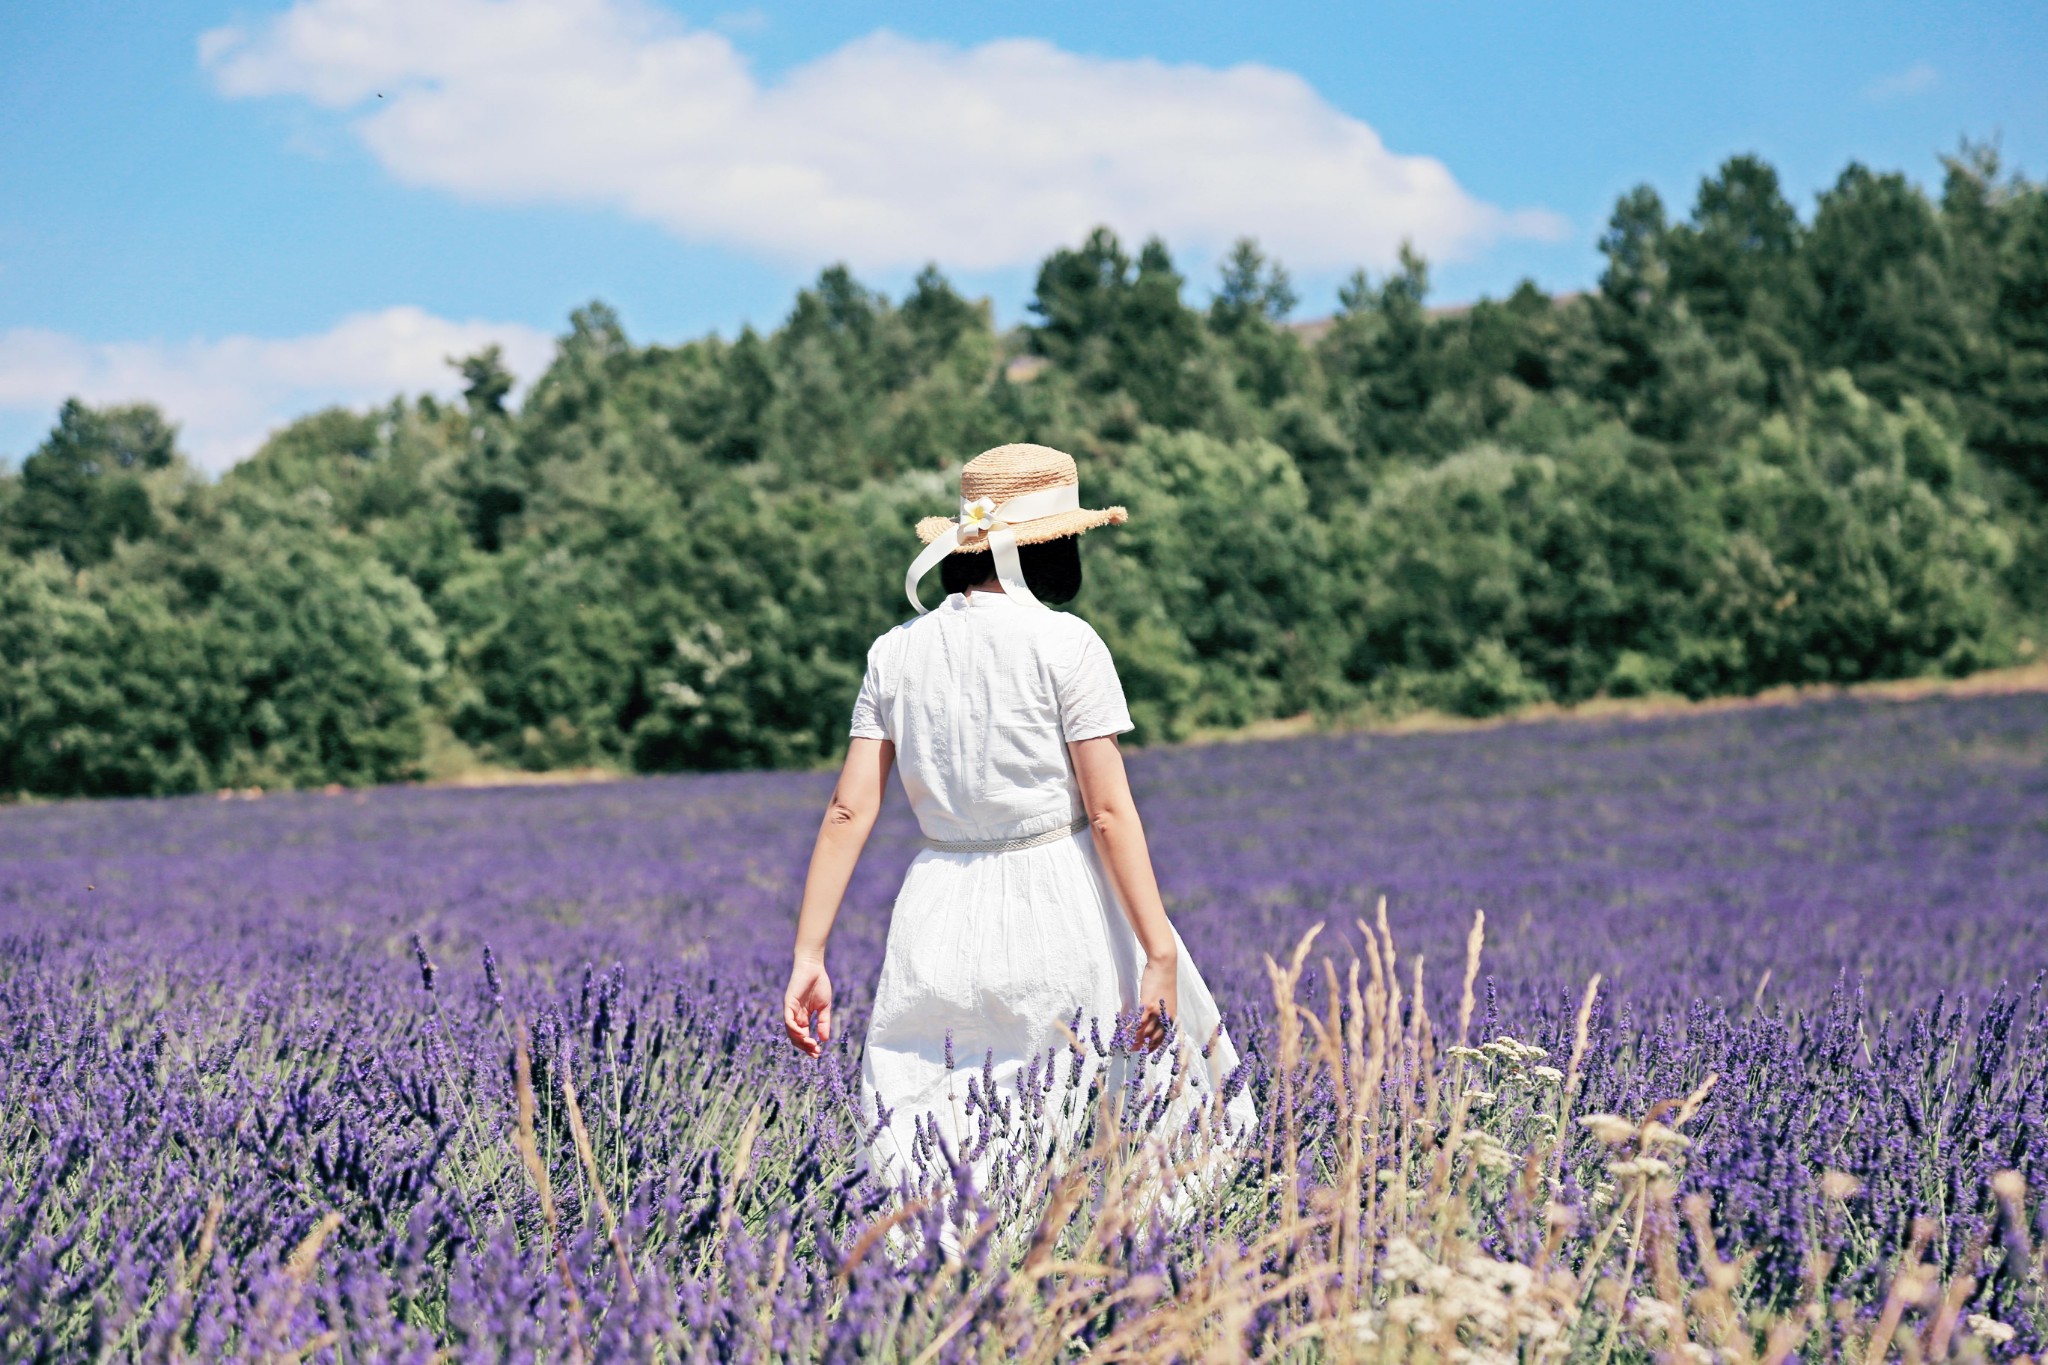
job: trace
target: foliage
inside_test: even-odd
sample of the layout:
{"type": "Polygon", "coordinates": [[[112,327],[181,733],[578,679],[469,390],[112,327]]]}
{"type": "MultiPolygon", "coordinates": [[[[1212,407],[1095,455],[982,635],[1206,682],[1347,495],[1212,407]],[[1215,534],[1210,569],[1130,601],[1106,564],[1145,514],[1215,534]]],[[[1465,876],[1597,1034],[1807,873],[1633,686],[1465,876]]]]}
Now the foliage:
{"type": "Polygon", "coordinates": [[[1075,452],[1090,501],[1128,504],[1132,523],[1085,539],[1090,585],[1078,600],[1118,653],[1143,742],[1285,716],[1432,707],[1473,715],[1600,694],[1745,693],[1782,684],[1961,672],[2026,657],[2048,617],[2048,194],[1968,142],[1945,161],[1938,199],[1902,175],[1849,165],[1803,218],[1762,159],[1738,155],[1705,179],[1682,219],[1645,186],[1616,203],[1593,291],[1552,298],[1526,281],[1507,298],[1433,309],[1427,262],[1408,250],[1386,276],[1354,275],[1326,323],[1291,322],[1298,299],[1285,267],[1240,241],[1199,308],[1164,242],[1130,248],[1105,228],[1042,263],[1028,324],[1007,335],[932,268],[892,301],[835,265],[799,293],[781,327],[666,346],[636,344],[604,304],[582,307],[522,403],[496,351],[457,358],[463,401],[397,398],[377,411],[310,414],[213,484],[193,477],[155,409],[66,404],[50,437],[0,484],[9,640],[0,705],[0,790],[113,793],[382,780],[419,770],[428,733],[451,733],[487,762],[659,769],[819,764],[834,755],[867,641],[903,616],[895,585],[917,517],[948,506],[950,470],[978,449],[1022,438],[1075,452]]]}
{"type": "Polygon", "coordinates": [[[55,555],[46,551],[29,560],[0,561],[0,777],[8,788],[58,794],[138,795],[216,786],[226,779],[222,762],[232,742],[239,700],[232,678],[220,666],[206,624],[174,614],[162,591],[147,583],[85,584],[55,555]]]}
{"type": "Polygon", "coordinates": [[[1173,738],[1193,726],[1232,727],[1266,716],[1300,712],[1318,703],[1334,622],[1320,589],[1327,575],[1328,549],[1307,488],[1283,448],[1258,439],[1229,443],[1197,433],[1170,434],[1150,429],[1091,484],[1105,500],[1130,507],[1133,520],[1090,550],[1088,608],[1116,655],[1134,711],[1153,735],[1173,738]]]}
{"type": "Polygon", "coordinates": [[[7,547],[24,556],[43,549],[56,550],[77,566],[96,564],[110,557],[117,539],[141,540],[158,529],[146,477],[174,463],[174,431],[153,407],[137,405],[95,410],[74,399],[65,402],[51,436],[22,464],[18,486],[5,501],[7,547]]]}
{"type": "Polygon", "coordinates": [[[442,633],[416,588],[376,558],[368,543],[336,534],[323,507],[268,503],[238,490],[212,510],[216,519],[204,531],[121,547],[114,560],[94,570],[73,569],[48,550],[29,560],[0,560],[0,679],[0,781],[11,788],[61,794],[143,795],[242,785],[292,786],[386,782],[416,776],[424,745],[424,721],[443,668],[442,633]]]}

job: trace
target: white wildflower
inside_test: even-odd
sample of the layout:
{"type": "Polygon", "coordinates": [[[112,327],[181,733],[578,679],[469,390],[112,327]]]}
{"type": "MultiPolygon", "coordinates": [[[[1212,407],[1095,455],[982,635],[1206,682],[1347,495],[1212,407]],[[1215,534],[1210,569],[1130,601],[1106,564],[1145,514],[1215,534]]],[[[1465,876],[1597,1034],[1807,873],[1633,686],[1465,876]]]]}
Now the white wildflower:
{"type": "Polygon", "coordinates": [[[1429,1335],[1437,1330],[1438,1320],[1432,1310],[1432,1301],[1428,1295],[1417,1293],[1398,1295],[1388,1303],[1385,1312],[1388,1320],[1418,1335],[1429,1335]]]}
{"type": "Polygon", "coordinates": [[[1496,1142],[1489,1139],[1475,1145],[1472,1157],[1475,1165],[1482,1169],[1500,1171],[1511,1169],[1515,1164],[1514,1154],[1496,1142]]]}
{"type": "Polygon", "coordinates": [[[1823,1197],[1833,1202],[1843,1202],[1861,1193],[1863,1189],[1863,1183],[1851,1174],[1830,1169],[1822,1174],[1819,1183],[1823,1197]]]}
{"type": "Polygon", "coordinates": [[[1976,1313],[1967,1316],[1966,1323],[1970,1334],[1993,1344],[2002,1345],[2010,1342],[2016,1335],[2015,1328],[1981,1313],[1976,1313]]]}
{"type": "Polygon", "coordinates": [[[1677,1335],[1682,1325],[1680,1314],[1670,1305],[1657,1298],[1638,1298],[1630,1299],[1627,1310],[1628,1316],[1648,1331],[1665,1336],[1677,1335]]]}
{"type": "Polygon", "coordinates": [[[1484,1046],[1489,1050],[1497,1051],[1521,1062],[1541,1060],[1549,1055],[1544,1049],[1523,1042],[1510,1036],[1503,1036],[1492,1040],[1484,1046]]]}
{"type": "Polygon", "coordinates": [[[1619,1115],[1601,1113],[1581,1116],[1577,1122],[1588,1130],[1599,1140],[1614,1146],[1635,1138],[1639,1125],[1619,1115]]]}
{"type": "Polygon", "coordinates": [[[1937,1287],[1937,1278],[1925,1268],[1921,1267],[1905,1271],[1894,1280],[1893,1291],[1903,1303],[1913,1304],[1927,1302],[1937,1287]]]}

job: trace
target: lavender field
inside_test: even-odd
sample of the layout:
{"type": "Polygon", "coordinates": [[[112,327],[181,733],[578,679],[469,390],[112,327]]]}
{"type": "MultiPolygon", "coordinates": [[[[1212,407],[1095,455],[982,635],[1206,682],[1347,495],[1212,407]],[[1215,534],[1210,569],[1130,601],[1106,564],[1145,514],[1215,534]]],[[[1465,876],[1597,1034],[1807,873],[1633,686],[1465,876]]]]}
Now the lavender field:
{"type": "Polygon", "coordinates": [[[776,1025],[797,891],[828,775],[745,774],[492,791],[404,790],[0,809],[0,1359],[497,1360],[1230,1358],[1247,1351],[1331,1359],[1833,1359],[2016,1355],[2041,1349],[2048,1140],[2048,695],[1895,702],[1844,700],[1623,722],[1542,723],[1459,734],[1324,737],[1134,754],[1131,768],[1175,921],[1222,1004],[1270,1128],[1262,1149],[1192,1223],[1115,1216],[1114,1170],[1093,1166],[1093,1202],[1054,1190],[1013,1240],[991,1230],[960,1263],[880,1238],[893,1201],[858,1178],[852,1084],[890,899],[916,834],[895,792],[833,941],[842,1030],[821,1064],[798,1058],[776,1025]],[[1368,1006],[1378,1071],[1318,1059],[1301,1014],[1279,1012],[1268,966],[1319,921],[1328,925],[1286,992],[1339,1033],[1368,1006]],[[1406,1000],[1342,985],[1383,895],[1404,985],[1420,957],[1427,1024],[1406,1000]],[[1455,1048],[1467,935],[1475,908],[1487,913],[1466,1049],[1455,1048]],[[1446,1276],[1484,1262],[1489,1289],[1451,1321],[1446,1276]]]}

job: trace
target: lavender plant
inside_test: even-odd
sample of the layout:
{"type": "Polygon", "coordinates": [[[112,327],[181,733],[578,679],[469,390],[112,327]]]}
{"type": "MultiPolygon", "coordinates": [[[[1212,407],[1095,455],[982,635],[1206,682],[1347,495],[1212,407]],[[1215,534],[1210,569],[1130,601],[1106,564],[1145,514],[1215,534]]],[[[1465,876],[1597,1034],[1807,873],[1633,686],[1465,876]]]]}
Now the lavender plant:
{"type": "MultiPolygon", "coordinates": [[[[1091,1115],[1065,1160],[967,1180],[971,1153],[927,1151],[924,1189],[880,1190],[858,1168],[857,1049],[891,895],[916,835],[900,805],[886,813],[834,943],[845,1025],[820,1062],[797,1058],[773,1026],[798,878],[827,779],[817,774],[718,775],[581,787],[55,805],[0,814],[0,1358],[356,1361],[1178,1359],[2006,1359],[2041,1351],[2048,1039],[2040,976],[2048,961],[2048,697],[1893,703],[1845,701],[1624,723],[1528,725],[1460,735],[1344,736],[1136,754],[1131,765],[1175,919],[1222,1001],[1266,1126],[1220,1171],[1187,1134],[1155,1132],[1160,1093],[1052,1055],[1024,1093],[971,1097],[989,1130],[1059,1111],[1091,1115]]],[[[1077,1045],[1114,1052],[1119,1020],[1075,1020],[1077,1045]]]]}

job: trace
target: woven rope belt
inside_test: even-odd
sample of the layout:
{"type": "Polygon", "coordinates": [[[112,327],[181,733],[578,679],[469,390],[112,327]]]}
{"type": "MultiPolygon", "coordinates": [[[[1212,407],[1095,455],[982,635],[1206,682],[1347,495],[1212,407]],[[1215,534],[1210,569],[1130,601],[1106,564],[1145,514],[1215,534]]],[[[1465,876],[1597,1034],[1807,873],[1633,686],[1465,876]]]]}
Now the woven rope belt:
{"type": "Polygon", "coordinates": [[[1008,839],[971,841],[939,841],[926,838],[923,842],[926,848],[942,852],[979,853],[1016,851],[1047,845],[1073,836],[1089,826],[1086,816],[1075,819],[1069,826],[1055,828],[1037,834],[1008,839]]]}

